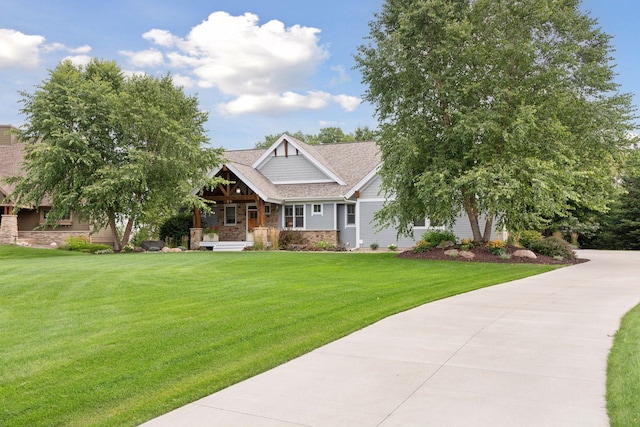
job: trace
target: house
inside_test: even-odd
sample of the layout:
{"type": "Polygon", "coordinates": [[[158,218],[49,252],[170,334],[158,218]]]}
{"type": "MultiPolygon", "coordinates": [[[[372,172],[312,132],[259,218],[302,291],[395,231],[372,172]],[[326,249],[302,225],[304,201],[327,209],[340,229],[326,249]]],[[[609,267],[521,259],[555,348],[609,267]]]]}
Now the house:
{"type": "MultiPolygon", "coordinates": [[[[201,237],[202,227],[218,227],[220,241],[250,241],[257,229],[265,242],[263,231],[271,228],[281,230],[298,230],[311,242],[324,241],[350,249],[367,248],[375,242],[382,248],[394,243],[399,247],[411,247],[429,227],[428,218],[415,224],[413,238],[396,236],[396,230],[392,228],[379,230],[374,221],[374,214],[382,208],[385,200],[380,192],[381,181],[377,173],[382,159],[374,141],[319,145],[310,145],[284,134],[269,149],[259,149],[227,151],[225,164],[210,173],[210,177],[217,176],[225,179],[230,184],[218,185],[213,191],[203,190],[203,197],[216,203],[211,214],[204,216],[197,209],[194,213],[194,229],[192,233],[192,248],[197,248],[201,237]]],[[[459,238],[472,238],[472,233],[467,217],[462,217],[456,223],[453,230],[459,238]]]]}
{"type": "Polygon", "coordinates": [[[54,228],[41,228],[51,207],[50,201],[46,198],[42,201],[40,208],[21,207],[14,216],[15,205],[10,196],[14,189],[13,185],[3,182],[7,178],[20,175],[25,145],[17,140],[10,132],[13,127],[9,125],[0,125],[0,214],[2,215],[0,225],[0,244],[13,244],[21,242],[36,244],[48,245],[52,243],[62,244],[71,235],[84,235],[90,237],[91,241],[97,243],[112,244],[111,234],[106,230],[92,234],[90,224],[85,221],[81,221],[71,212],[54,228]]]}

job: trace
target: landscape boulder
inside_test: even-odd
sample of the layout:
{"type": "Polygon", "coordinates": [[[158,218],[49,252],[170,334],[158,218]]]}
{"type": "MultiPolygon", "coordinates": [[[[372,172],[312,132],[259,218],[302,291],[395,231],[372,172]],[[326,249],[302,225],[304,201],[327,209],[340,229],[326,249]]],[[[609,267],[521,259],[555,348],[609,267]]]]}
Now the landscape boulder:
{"type": "Polygon", "coordinates": [[[141,247],[145,250],[147,251],[152,247],[158,248],[158,250],[162,249],[164,246],[164,242],[161,240],[146,240],[141,243],[141,247]]]}
{"type": "Polygon", "coordinates": [[[460,257],[464,258],[465,259],[471,259],[475,258],[475,254],[473,252],[467,251],[460,251],[459,253],[460,257]]]}
{"type": "Polygon", "coordinates": [[[521,249],[516,251],[511,255],[515,257],[516,257],[532,259],[537,259],[536,255],[533,251],[525,249],[521,249]]]}

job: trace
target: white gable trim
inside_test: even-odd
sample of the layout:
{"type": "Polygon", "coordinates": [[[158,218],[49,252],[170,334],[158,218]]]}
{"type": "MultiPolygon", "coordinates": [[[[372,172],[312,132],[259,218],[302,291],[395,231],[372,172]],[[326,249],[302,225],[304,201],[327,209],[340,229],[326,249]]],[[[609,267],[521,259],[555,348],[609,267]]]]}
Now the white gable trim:
{"type": "Polygon", "coordinates": [[[358,191],[362,188],[374,178],[377,174],[383,164],[379,164],[372,170],[363,178],[350,190],[345,194],[345,198],[348,199],[354,196],[356,191],[358,191]]]}
{"type": "Polygon", "coordinates": [[[288,135],[284,134],[256,160],[252,166],[254,169],[259,170],[265,165],[268,160],[273,154],[285,141],[292,146],[316,167],[324,173],[329,178],[340,185],[346,185],[341,178],[327,168],[299,144],[296,139],[288,135]]]}

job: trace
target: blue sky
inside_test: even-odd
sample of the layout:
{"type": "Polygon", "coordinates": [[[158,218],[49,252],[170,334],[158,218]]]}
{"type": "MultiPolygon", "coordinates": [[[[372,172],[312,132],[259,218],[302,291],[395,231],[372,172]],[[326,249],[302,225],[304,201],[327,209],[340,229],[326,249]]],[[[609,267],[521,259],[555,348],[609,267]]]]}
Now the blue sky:
{"type": "MultiPolygon", "coordinates": [[[[365,89],[354,66],[353,55],[368,33],[368,23],[383,4],[383,0],[326,0],[321,2],[294,0],[192,0],[185,2],[170,0],[45,0],[9,0],[3,3],[0,19],[0,123],[20,126],[25,118],[19,114],[19,91],[31,92],[62,59],[69,58],[80,64],[92,57],[116,61],[126,73],[146,72],[155,75],[172,74],[176,82],[184,86],[187,93],[197,95],[202,109],[209,111],[207,130],[212,144],[230,149],[251,148],[266,135],[286,131],[316,134],[322,127],[337,126],[349,133],[359,126],[376,127],[372,106],[360,102],[365,89]]],[[[598,20],[602,29],[614,37],[616,71],[622,92],[633,93],[636,106],[640,98],[640,56],[637,51],[637,22],[640,15],[640,0],[583,0],[582,9],[598,20]]]]}

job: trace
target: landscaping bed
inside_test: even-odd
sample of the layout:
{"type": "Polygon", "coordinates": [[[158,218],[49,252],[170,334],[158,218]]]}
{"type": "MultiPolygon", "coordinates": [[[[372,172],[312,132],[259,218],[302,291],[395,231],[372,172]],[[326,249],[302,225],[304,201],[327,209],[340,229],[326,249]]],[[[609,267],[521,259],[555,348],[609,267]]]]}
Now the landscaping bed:
{"type": "Polygon", "coordinates": [[[441,248],[437,247],[421,252],[416,252],[410,250],[399,253],[397,257],[409,259],[442,260],[450,261],[469,262],[502,263],[513,263],[534,264],[557,265],[578,264],[590,261],[587,259],[557,259],[553,257],[536,253],[537,259],[518,257],[513,256],[513,253],[523,248],[512,246],[506,246],[506,254],[510,255],[509,259],[490,253],[486,246],[477,246],[467,250],[475,255],[470,259],[459,256],[454,256],[444,253],[452,248],[441,248]]]}

